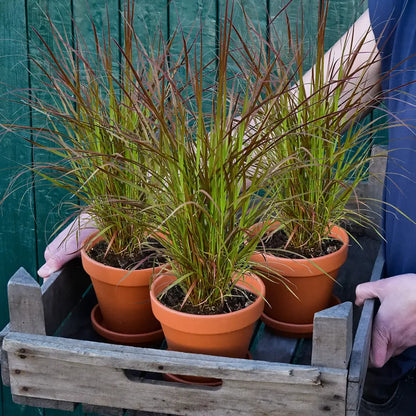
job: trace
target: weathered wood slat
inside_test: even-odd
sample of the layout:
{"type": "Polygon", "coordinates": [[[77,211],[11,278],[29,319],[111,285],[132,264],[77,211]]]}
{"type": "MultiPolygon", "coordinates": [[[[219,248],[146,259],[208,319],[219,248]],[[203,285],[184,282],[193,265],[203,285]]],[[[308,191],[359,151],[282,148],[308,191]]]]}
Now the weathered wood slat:
{"type": "Polygon", "coordinates": [[[60,327],[56,334],[56,336],[67,338],[79,339],[92,341],[105,342],[105,339],[95,332],[91,324],[91,320],[90,316],[92,308],[97,304],[97,299],[93,287],[90,287],[88,291],[83,296],[80,302],[75,305],[71,312],[70,319],[67,319],[60,327]]]}
{"type": "MultiPolygon", "coordinates": [[[[352,416],[358,411],[362,394],[368,363],[371,340],[372,326],[374,311],[374,300],[370,299],[365,301],[361,314],[360,322],[357,329],[351,357],[348,380],[347,403],[347,410],[352,416]]],[[[381,246],[374,265],[370,281],[375,281],[380,279],[384,273],[384,248],[381,246]]]]}
{"type": "Polygon", "coordinates": [[[87,290],[91,283],[89,277],[82,268],[79,258],[68,263],[61,271],[55,273],[48,278],[41,287],[23,268],[20,268],[10,280],[8,286],[8,290],[10,314],[10,329],[16,332],[45,334],[52,335],[72,310],[76,304],[80,302],[83,293],[87,290]]]}
{"type": "Polygon", "coordinates": [[[209,415],[228,414],[255,415],[274,414],[283,409],[288,416],[302,413],[318,415],[323,414],[340,415],[345,413],[345,397],[347,370],[342,370],[289,365],[250,360],[244,360],[111,345],[69,339],[62,343],[54,337],[15,333],[11,333],[4,339],[4,348],[8,354],[13,393],[35,397],[54,397],[58,400],[75,401],[96,405],[178,414],[209,415]],[[139,382],[133,382],[126,375],[123,369],[198,375],[221,378],[224,382],[220,388],[197,387],[141,378],[139,382]]]}
{"type": "Polygon", "coordinates": [[[123,416],[125,412],[124,411],[123,409],[111,407],[98,406],[94,405],[84,404],[82,406],[82,411],[89,414],[92,413],[101,415],[106,416],[123,416]]]}
{"type": "Polygon", "coordinates": [[[289,364],[273,363],[265,361],[238,359],[206,355],[185,353],[147,348],[140,348],[95,342],[19,333],[9,333],[3,341],[3,349],[9,353],[9,366],[11,358],[11,354],[24,355],[23,365],[28,366],[28,358],[33,356],[39,359],[47,359],[53,357],[57,360],[95,366],[108,366],[133,370],[142,371],[177,373],[183,374],[224,378],[231,380],[238,380],[243,379],[248,382],[266,381],[273,383],[303,384],[320,385],[320,371],[317,367],[303,366],[294,366],[289,364]],[[26,351],[16,353],[21,347],[26,351]],[[27,342],[30,348],[22,347],[27,342]]]}
{"type": "MultiPolygon", "coordinates": [[[[57,296],[59,295],[55,289],[61,287],[58,273],[52,276],[42,291],[39,285],[22,267],[13,275],[8,284],[8,291],[10,323],[10,331],[16,331],[20,333],[25,333],[29,332],[42,335],[46,335],[44,304],[44,298],[46,301],[45,305],[48,313],[48,322],[55,322],[55,325],[63,319],[62,313],[66,310],[65,305],[65,295],[60,300],[57,296]],[[54,313],[58,314],[57,318],[49,318],[53,317],[54,313]]],[[[28,397],[12,391],[13,401],[18,404],[24,405],[73,411],[75,403],[60,402],[49,398],[38,398],[28,397]]],[[[8,362],[8,356],[3,356],[3,348],[2,351],[2,378],[8,386],[10,383],[10,368],[8,362]]],[[[68,284],[63,273],[62,283],[68,284]]],[[[68,293],[75,293],[76,284],[73,289],[68,291],[68,293]]],[[[79,292],[76,298],[79,299],[79,292]]]]}
{"type": "Polygon", "coordinates": [[[163,413],[148,412],[133,410],[128,410],[125,412],[125,416],[172,416],[169,414],[163,413]]]}
{"type": "Polygon", "coordinates": [[[24,268],[19,268],[9,281],[8,286],[8,295],[10,322],[10,331],[46,335],[45,327],[44,310],[43,306],[41,289],[37,282],[28,274],[24,268]]]}
{"type": "MultiPolygon", "coordinates": [[[[364,215],[376,225],[381,228],[382,224],[383,212],[383,206],[382,202],[383,198],[385,172],[388,152],[385,146],[375,145],[371,149],[371,154],[372,158],[369,163],[369,176],[368,181],[361,181],[358,185],[348,204],[349,208],[353,209],[357,209],[357,199],[360,201],[365,201],[365,208],[361,206],[362,214],[364,215]]],[[[368,234],[376,234],[374,229],[368,229],[368,234]]]]}
{"type": "Polygon", "coordinates": [[[311,362],[312,366],[326,366],[334,368],[348,368],[352,345],[352,302],[345,302],[315,314],[314,319],[313,339],[312,350],[312,357],[311,362]]]}
{"type": "Polygon", "coordinates": [[[278,336],[272,332],[272,330],[267,327],[262,323],[257,333],[255,342],[251,349],[253,359],[273,362],[288,363],[290,362],[295,351],[298,340],[293,338],[287,338],[278,336]]]}
{"type": "Polygon", "coordinates": [[[37,398],[20,395],[13,394],[13,402],[20,405],[36,407],[43,408],[61,410],[73,412],[75,408],[75,403],[61,401],[41,398],[37,398]]]}
{"type": "MultiPolygon", "coordinates": [[[[8,290],[10,313],[10,323],[3,330],[0,335],[0,346],[7,333],[11,330],[18,331],[22,333],[29,332],[41,334],[54,333],[58,327],[81,298],[82,293],[89,287],[90,281],[81,266],[79,260],[73,260],[62,271],[55,273],[45,281],[41,288],[37,282],[21,267],[8,282],[8,290]]],[[[61,402],[55,400],[32,398],[13,394],[13,401],[18,404],[72,411],[75,403],[61,402]]],[[[10,386],[10,373],[7,353],[1,349],[1,374],[3,385],[10,386]]]]}
{"type": "Polygon", "coordinates": [[[170,414],[164,413],[147,412],[143,411],[133,410],[128,410],[125,412],[125,416],[171,416],[170,414]]]}
{"type": "Polygon", "coordinates": [[[53,335],[64,320],[73,309],[76,304],[79,303],[83,294],[91,284],[90,279],[83,269],[79,259],[74,259],[69,263],[60,271],[50,276],[43,284],[41,288],[42,292],[42,297],[44,309],[46,334],[53,335]]]}
{"type": "Polygon", "coordinates": [[[10,324],[7,324],[0,333],[0,359],[1,375],[2,383],[7,386],[10,386],[9,372],[8,365],[7,355],[5,351],[1,348],[4,337],[9,333],[10,329],[10,324]]]}

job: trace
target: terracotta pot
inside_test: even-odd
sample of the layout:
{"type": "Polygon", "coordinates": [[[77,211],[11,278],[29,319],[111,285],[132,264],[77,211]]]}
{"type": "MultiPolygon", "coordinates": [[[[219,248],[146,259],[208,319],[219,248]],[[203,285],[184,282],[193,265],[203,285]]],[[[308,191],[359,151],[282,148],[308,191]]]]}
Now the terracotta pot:
{"type": "Polygon", "coordinates": [[[225,314],[211,315],[197,315],[180,312],[169,308],[158,301],[157,296],[170,284],[176,279],[173,275],[163,274],[156,278],[151,287],[151,300],[153,312],[161,324],[169,349],[177,351],[215,355],[239,358],[246,358],[249,346],[256,322],[260,317],[264,307],[265,288],[260,278],[254,275],[246,275],[244,281],[242,279],[237,285],[255,293],[259,293],[264,297],[258,296],[256,300],[246,308],[238,311],[225,314]]]}
{"type": "MultiPolygon", "coordinates": [[[[162,335],[160,324],[153,314],[151,308],[149,290],[153,278],[164,266],[139,270],[130,271],[107,266],[92,259],[87,255],[87,250],[98,243],[101,239],[93,239],[96,235],[91,235],[83,244],[81,255],[83,267],[90,277],[96,294],[102,320],[98,323],[110,331],[120,334],[143,334],[148,341],[148,334],[162,335]]],[[[140,337],[136,343],[140,343],[140,337]]]]}
{"type": "Polygon", "coordinates": [[[310,259],[290,259],[262,253],[257,253],[252,256],[251,260],[259,264],[258,269],[267,276],[263,280],[266,287],[266,299],[269,305],[266,302],[263,319],[267,325],[273,327],[273,321],[280,323],[291,323],[298,325],[312,324],[315,313],[328,307],[333,303],[332,294],[333,288],[339,269],[345,261],[347,257],[349,237],[345,230],[334,225],[331,230],[330,236],[342,241],[343,245],[338,251],[321,257],[310,259]],[[289,291],[285,284],[296,294],[297,298],[289,291]]]}

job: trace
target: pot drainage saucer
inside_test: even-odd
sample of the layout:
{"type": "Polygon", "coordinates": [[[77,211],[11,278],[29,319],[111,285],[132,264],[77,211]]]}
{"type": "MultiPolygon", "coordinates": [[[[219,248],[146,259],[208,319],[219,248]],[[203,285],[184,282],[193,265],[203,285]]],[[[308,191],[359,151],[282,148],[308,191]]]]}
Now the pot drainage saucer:
{"type": "MultiPolygon", "coordinates": [[[[290,338],[311,338],[313,333],[313,323],[305,324],[298,324],[286,322],[278,321],[263,313],[261,317],[261,320],[278,335],[290,338]]],[[[340,299],[334,295],[332,295],[328,307],[331,307],[341,303],[340,299]]]]}
{"type": "Polygon", "coordinates": [[[91,320],[93,328],[99,335],[112,342],[117,344],[133,346],[155,346],[160,344],[164,337],[162,329],[157,330],[152,332],[135,334],[121,333],[107,329],[103,324],[103,318],[98,304],[94,306],[91,312],[91,320]]]}

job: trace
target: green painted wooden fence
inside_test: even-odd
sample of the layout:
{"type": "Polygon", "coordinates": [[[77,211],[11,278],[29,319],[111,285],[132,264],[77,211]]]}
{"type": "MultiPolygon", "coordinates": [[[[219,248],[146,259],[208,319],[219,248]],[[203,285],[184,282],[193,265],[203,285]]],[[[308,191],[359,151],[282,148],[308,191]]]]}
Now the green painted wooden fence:
{"type": "MultiPolygon", "coordinates": [[[[30,63],[29,56],[38,56],[40,44],[35,35],[33,27],[46,38],[50,35],[45,12],[49,14],[58,28],[71,35],[75,23],[87,41],[92,40],[90,28],[91,17],[99,28],[106,19],[106,6],[109,11],[111,30],[113,34],[120,35],[121,16],[118,12],[125,0],[0,0],[0,124],[11,123],[39,126],[37,119],[21,102],[27,93],[37,94],[41,84],[41,73],[30,63]]],[[[24,266],[34,277],[43,257],[43,251],[55,227],[65,216],[65,196],[32,176],[26,170],[26,174],[19,176],[25,166],[40,160],[45,161],[45,155],[34,149],[18,135],[10,133],[0,128],[0,199],[6,191],[11,180],[17,178],[19,187],[0,207],[0,327],[4,326],[8,320],[7,293],[7,281],[19,266],[24,266]]],[[[205,45],[211,45],[214,54],[217,20],[226,0],[136,0],[136,30],[145,42],[160,27],[166,37],[180,21],[185,31],[189,31],[200,17],[204,20],[205,45]]],[[[328,46],[335,42],[367,5],[361,0],[331,0],[328,27],[328,46]]],[[[241,0],[251,19],[258,22],[262,31],[267,31],[267,16],[275,16],[288,0],[241,0]]],[[[2,385],[0,392],[0,416],[64,415],[68,412],[18,406],[12,403],[9,389],[2,385]]],[[[303,14],[306,28],[305,47],[313,41],[318,18],[319,0],[303,0],[303,14]]],[[[288,9],[291,19],[299,19],[301,1],[294,0],[288,9]]],[[[284,39],[284,32],[277,19],[274,27],[284,39]]],[[[79,409],[74,414],[83,414],[79,409]]]]}

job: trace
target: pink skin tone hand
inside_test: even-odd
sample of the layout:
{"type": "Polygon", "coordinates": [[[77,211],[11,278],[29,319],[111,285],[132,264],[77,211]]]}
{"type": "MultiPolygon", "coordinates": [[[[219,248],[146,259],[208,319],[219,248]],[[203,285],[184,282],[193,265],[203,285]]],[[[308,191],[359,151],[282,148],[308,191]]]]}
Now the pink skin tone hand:
{"type": "Polygon", "coordinates": [[[384,279],[374,282],[369,282],[358,285],[356,289],[356,305],[361,306],[366,299],[379,298],[381,305],[375,317],[373,324],[372,340],[370,354],[370,365],[377,367],[382,367],[390,358],[399,354],[409,347],[416,345],[416,274],[404,274],[384,279]]]}
{"type": "Polygon", "coordinates": [[[80,255],[81,246],[84,239],[97,230],[94,223],[88,214],[82,214],[56,236],[52,242],[46,247],[44,255],[45,259],[45,264],[42,265],[38,271],[38,275],[43,278],[48,278],[53,273],[59,270],[66,263],[70,260],[80,255]]]}

